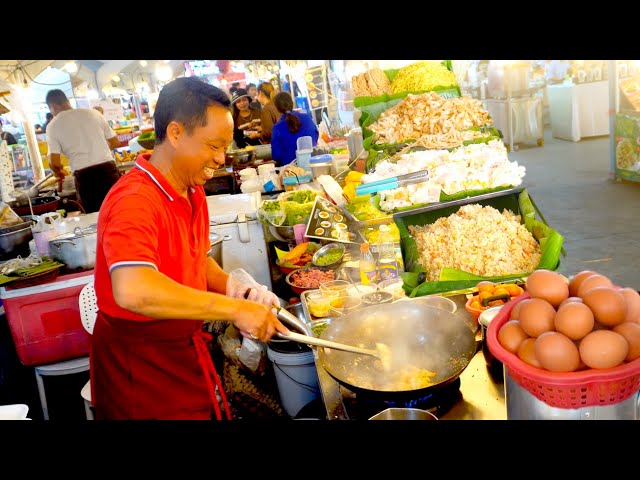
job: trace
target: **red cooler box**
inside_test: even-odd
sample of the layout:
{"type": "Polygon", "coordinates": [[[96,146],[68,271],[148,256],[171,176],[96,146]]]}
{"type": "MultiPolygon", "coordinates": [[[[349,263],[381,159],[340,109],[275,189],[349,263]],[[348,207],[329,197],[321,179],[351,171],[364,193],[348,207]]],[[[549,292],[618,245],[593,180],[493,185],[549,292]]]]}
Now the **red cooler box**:
{"type": "Polygon", "coordinates": [[[85,285],[95,280],[92,271],[60,276],[54,281],[35,286],[11,290],[0,288],[0,295],[19,359],[26,366],[41,365],[79,357],[88,356],[90,336],[82,326],[79,309],[79,294],[85,285]]]}

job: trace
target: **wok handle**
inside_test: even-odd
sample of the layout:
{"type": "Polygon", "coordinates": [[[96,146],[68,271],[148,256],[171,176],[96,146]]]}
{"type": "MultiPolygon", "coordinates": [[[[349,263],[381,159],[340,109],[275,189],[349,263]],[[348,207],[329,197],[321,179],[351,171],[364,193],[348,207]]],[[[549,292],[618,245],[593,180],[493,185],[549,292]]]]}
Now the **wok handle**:
{"type": "Polygon", "coordinates": [[[340,343],[329,341],[292,332],[287,335],[277,332],[277,335],[281,338],[311,345],[318,346],[360,354],[368,355],[378,357],[378,353],[374,350],[366,349],[340,343]]]}

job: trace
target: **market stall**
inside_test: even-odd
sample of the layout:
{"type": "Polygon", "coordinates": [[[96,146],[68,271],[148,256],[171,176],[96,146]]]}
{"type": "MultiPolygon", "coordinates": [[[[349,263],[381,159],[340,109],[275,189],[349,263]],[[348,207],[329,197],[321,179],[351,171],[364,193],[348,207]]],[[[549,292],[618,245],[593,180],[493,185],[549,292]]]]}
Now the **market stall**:
{"type": "Polygon", "coordinates": [[[630,181],[640,181],[640,150],[637,140],[640,136],[640,74],[637,61],[626,62],[620,61],[609,61],[609,74],[611,79],[609,93],[611,101],[615,106],[615,116],[610,117],[612,125],[611,134],[611,173],[615,178],[630,181]]]}

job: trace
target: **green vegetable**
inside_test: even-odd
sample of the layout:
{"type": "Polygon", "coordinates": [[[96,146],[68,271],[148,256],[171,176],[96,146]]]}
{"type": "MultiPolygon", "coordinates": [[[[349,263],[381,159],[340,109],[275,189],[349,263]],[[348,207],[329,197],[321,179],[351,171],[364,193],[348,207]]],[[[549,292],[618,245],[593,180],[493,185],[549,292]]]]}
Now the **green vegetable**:
{"type": "Polygon", "coordinates": [[[289,226],[293,226],[300,223],[307,223],[311,214],[317,193],[311,190],[297,190],[280,198],[285,210],[286,218],[284,225],[289,226]]]}
{"type": "Polygon", "coordinates": [[[331,249],[325,254],[319,258],[316,263],[319,266],[324,266],[332,264],[339,260],[342,257],[343,253],[340,249],[331,249]]]}
{"type": "Polygon", "coordinates": [[[264,202],[262,207],[265,212],[274,213],[280,211],[282,208],[280,201],[276,200],[272,200],[274,201],[266,201],[264,202]]]}
{"type": "Polygon", "coordinates": [[[150,131],[152,132],[145,132],[138,136],[138,139],[141,140],[145,141],[146,140],[156,140],[155,131],[150,131]]]}
{"type": "Polygon", "coordinates": [[[323,324],[316,325],[312,327],[312,330],[314,334],[318,337],[326,330],[329,325],[329,323],[321,323],[323,324]]]}

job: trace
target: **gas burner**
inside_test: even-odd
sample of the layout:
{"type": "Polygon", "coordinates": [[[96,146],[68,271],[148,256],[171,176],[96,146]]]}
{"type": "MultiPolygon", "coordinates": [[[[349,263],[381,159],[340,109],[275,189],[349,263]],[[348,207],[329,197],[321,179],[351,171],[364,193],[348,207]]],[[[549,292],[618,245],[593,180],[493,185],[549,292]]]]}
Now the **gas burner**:
{"type": "Polygon", "coordinates": [[[367,395],[361,393],[356,395],[343,394],[343,402],[349,418],[356,420],[366,420],[376,414],[388,408],[415,408],[425,410],[437,416],[445,414],[455,403],[460,397],[460,379],[458,378],[450,384],[435,390],[424,396],[413,398],[405,398],[395,399],[392,397],[388,399],[369,398],[367,395]]]}

